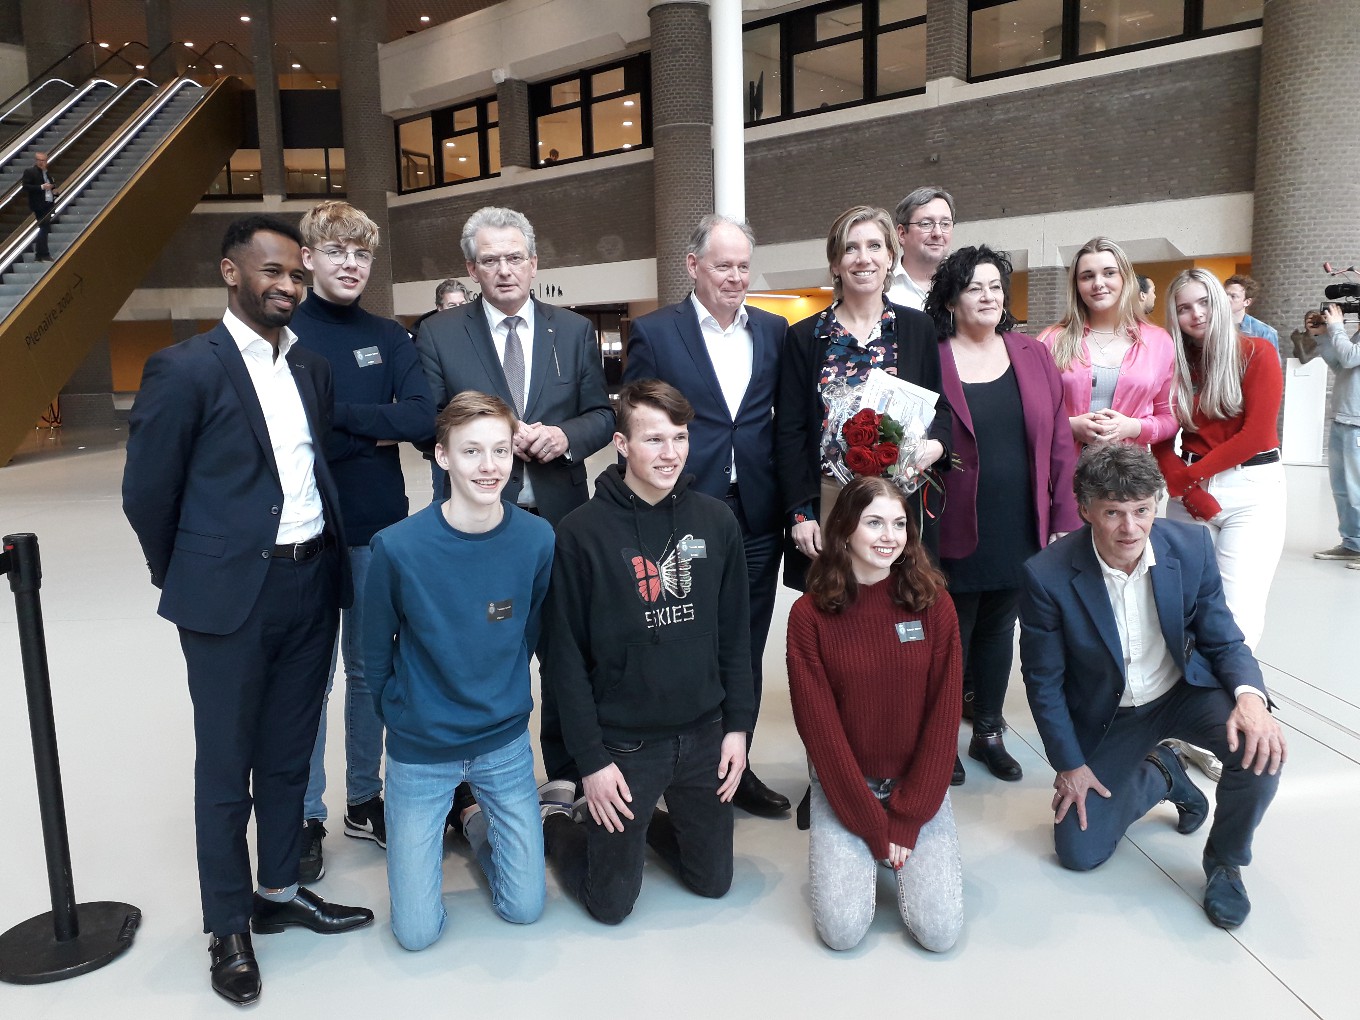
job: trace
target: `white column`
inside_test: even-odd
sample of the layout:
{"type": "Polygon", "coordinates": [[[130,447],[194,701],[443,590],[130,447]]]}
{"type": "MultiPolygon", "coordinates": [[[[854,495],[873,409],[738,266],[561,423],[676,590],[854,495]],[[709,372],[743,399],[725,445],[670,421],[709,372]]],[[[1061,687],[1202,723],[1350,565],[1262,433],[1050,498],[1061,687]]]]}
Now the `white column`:
{"type": "Polygon", "coordinates": [[[741,0],[710,0],[713,101],[714,211],[740,219],[745,219],[744,118],[744,85],[741,0]]]}

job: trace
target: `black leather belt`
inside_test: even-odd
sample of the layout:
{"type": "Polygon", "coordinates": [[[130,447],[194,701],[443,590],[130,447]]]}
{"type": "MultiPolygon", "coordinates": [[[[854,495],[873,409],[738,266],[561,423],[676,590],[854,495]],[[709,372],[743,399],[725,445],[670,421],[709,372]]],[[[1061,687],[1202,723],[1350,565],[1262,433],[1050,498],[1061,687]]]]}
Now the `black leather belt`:
{"type": "MultiPolygon", "coordinates": [[[[1280,452],[1278,448],[1254,456],[1237,466],[1244,467],[1260,466],[1280,462],[1280,452]]],[[[1205,456],[1189,452],[1184,460],[1188,464],[1192,464],[1201,459],[1205,456]]]]}
{"type": "Polygon", "coordinates": [[[329,545],[329,536],[324,531],[321,535],[303,542],[286,544],[276,544],[272,551],[272,558],[288,559],[297,562],[305,562],[313,558],[329,545]]]}

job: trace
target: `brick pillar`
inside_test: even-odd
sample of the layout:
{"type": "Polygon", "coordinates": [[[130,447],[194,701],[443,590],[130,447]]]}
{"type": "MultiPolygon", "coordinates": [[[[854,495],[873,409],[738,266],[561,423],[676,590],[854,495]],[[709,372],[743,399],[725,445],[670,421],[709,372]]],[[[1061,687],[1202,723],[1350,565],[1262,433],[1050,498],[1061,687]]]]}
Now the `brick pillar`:
{"type": "Polygon", "coordinates": [[[170,0],[145,0],[146,44],[153,60],[148,69],[153,80],[166,81],[175,76],[175,63],[176,55],[171,47],[172,39],[172,30],[170,0]]]}
{"type": "Polygon", "coordinates": [[[1031,266],[1028,273],[1027,333],[1036,337],[1040,331],[1058,321],[1065,312],[1068,272],[1064,267],[1039,267],[1031,266]]]}
{"type": "Polygon", "coordinates": [[[266,196],[283,196],[286,192],[281,125],[278,78],[275,61],[272,15],[273,0],[249,0],[251,27],[258,141],[260,155],[262,192],[266,196]]]}
{"type": "Polygon", "coordinates": [[[968,0],[927,0],[926,45],[926,77],[928,81],[944,78],[967,79],[968,35],[968,0]]]}
{"type": "Polygon", "coordinates": [[[500,158],[502,169],[509,167],[528,168],[536,165],[531,140],[531,122],[528,83],[519,79],[507,79],[497,85],[497,97],[499,132],[500,158]]]}
{"type": "Polygon", "coordinates": [[[381,245],[377,250],[363,299],[364,307],[376,315],[391,316],[393,312],[391,241],[387,203],[389,192],[395,190],[393,122],[381,112],[378,48],[386,36],[386,5],[364,0],[339,0],[339,64],[345,76],[341,87],[343,128],[346,164],[346,193],[348,201],[368,214],[381,230],[381,245]]]}
{"type": "Polygon", "coordinates": [[[691,282],[685,269],[685,249],[690,234],[700,218],[712,211],[713,195],[711,54],[707,4],[691,2],[659,3],[650,8],[653,163],[657,290],[658,301],[664,304],[677,302],[691,290],[691,282]]]}
{"type": "MultiPolygon", "coordinates": [[[[28,79],[34,79],[80,44],[91,41],[92,33],[88,7],[83,3],[56,3],[49,0],[22,0],[19,13],[27,63],[28,79]]],[[[96,53],[102,58],[106,51],[87,46],[51,72],[65,80],[78,83],[92,74],[96,53]]],[[[35,116],[49,109],[60,99],[61,90],[49,89],[40,94],[31,104],[35,116]]]]}

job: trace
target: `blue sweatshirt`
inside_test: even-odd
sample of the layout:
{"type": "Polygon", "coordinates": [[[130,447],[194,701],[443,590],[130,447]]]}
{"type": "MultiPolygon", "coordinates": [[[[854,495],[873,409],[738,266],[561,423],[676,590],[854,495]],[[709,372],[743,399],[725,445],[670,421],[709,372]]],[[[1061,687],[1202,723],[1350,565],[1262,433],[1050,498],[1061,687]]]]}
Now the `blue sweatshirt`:
{"type": "Polygon", "coordinates": [[[444,520],[442,504],[433,504],[375,535],[363,604],[362,635],[366,678],[378,713],[387,727],[387,751],[395,760],[412,764],[428,764],[470,758],[498,749],[526,731],[532,705],[529,660],[538,640],[541,610],[550,579],[554,545],[554,531],[546,521],[504,502],[505,517],[492,531],[472,535],[455,530],[444,520]]]}
{"type": "Polygon", "coordinates": [[[434,435],[435,408],[417,351],[404,328],[394,321],[371,314],[355,303],[343,306],[325,300],[309,289],[307,299],[298,307],[290,324],[302,347],[323,355],[331,365],[334,395],[332,430],[325,440],[325,454],[337,485],[347,541],[354,546],[367,545],[375,532],[406,517],[409,508],[397,445],[377,446],[380,439],[421,443],[434,435]]]}

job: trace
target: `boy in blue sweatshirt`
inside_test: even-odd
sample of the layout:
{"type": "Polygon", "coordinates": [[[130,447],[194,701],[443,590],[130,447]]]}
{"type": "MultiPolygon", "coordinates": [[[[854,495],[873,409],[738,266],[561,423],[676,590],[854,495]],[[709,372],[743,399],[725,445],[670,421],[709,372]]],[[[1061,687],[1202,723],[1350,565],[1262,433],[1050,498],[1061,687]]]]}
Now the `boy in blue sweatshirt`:
{"type": "Polygon", "coordinates": [[[540,613],[551,575],[554,533],[548,522],[500,499],[513,462],[514,412],[496,397],[465,390],[448,403],[436,420],[435,461],[450,477],[450,497],[375,535],[364,600],[363,632],[366,678],[378,711],[387,728],[386,784],[387,860],[393,931],[403,948],[419,951],[440,938],[446,918],[441,896],[444,827],[458,784],[469,783],[477,801],[463,812],[464,831],[489,882],[494,909],[507,921],[530,924],[540,916],[546,895],[540,808],[528,725],[532,704],[529,660],[538,640],[540,613]]]}

